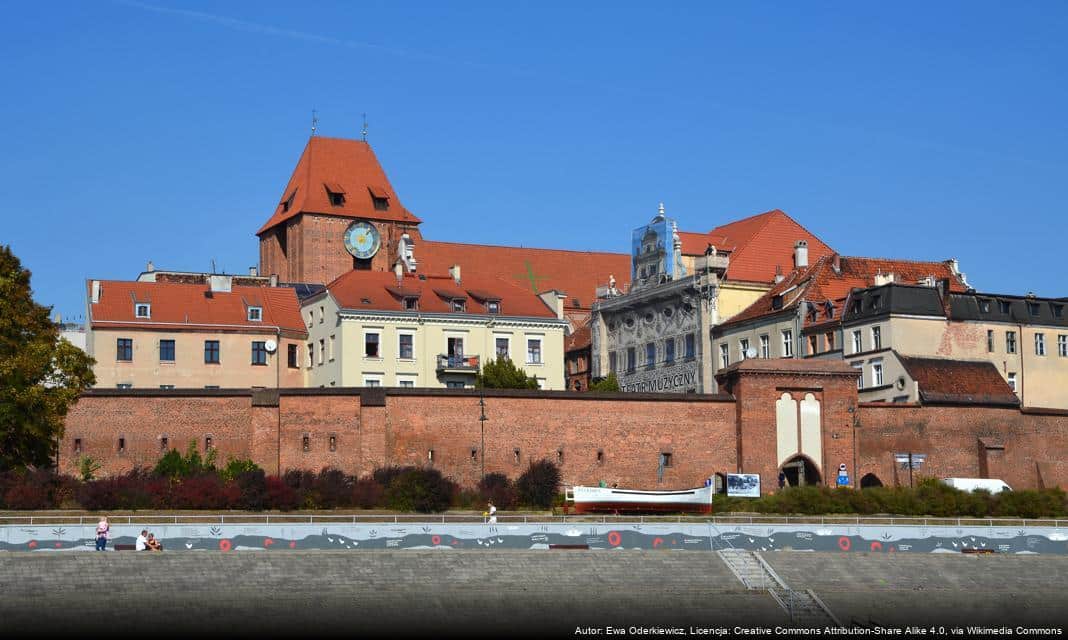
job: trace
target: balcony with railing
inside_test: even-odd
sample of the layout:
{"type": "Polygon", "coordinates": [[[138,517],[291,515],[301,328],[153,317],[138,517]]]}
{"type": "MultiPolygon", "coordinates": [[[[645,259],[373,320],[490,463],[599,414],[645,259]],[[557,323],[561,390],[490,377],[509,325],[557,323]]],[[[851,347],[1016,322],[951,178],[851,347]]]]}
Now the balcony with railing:
{"type": "Polygon", "coordinates": [[[480,356],[476,355],[456,355],[440,354],[437,358],[437,373],[469,373],[474,374],[478,372],[480,364],[480,356]]]}

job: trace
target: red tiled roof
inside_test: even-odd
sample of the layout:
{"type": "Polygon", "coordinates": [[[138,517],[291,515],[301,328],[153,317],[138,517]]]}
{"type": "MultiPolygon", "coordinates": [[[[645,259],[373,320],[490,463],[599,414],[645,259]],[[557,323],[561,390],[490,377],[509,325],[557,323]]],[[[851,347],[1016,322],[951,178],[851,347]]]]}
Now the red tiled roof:
{"type": "Polygon", "coordinates": [[[706,234],[680,232],[683,253],[687,255],[702,255],[710,243],[718,250],[730,251],[730,260],[726,274],[727,280],[772,283],[778,266],[785,272],[790,271],[794,264],[794,246],[797,241],[804,240],[808,243],[808,257],[810,265],[823,256],[832,254],[833,250],[813,234],[780,210],[776,209],[717,227],[706,234]]]}
{"type": "Polygon", "coordinates": [[[403,207],[370,146],[364,141],[314,136],[310,139],[282,195],[281,201],[270,219],[257,231],[258,235],[287,220],[303,213],[313,213],[420,224],[421,220],[403,207]],[[344,203],[339,206],[331,205],[328,190],[344,194],[344,203]],[[389,205],[386,211],[375,210],[372,196],[388,199],[389,205]],[[290,197],[294,199],[286,211],[284,204],[290,197]]]}
{"type": "Polygon", "coordinates": [[[591,329],[588,324],[580,327],[565,339],[565,352],[584,349],[591,347],[592,338],[591,329]]]}
{"type": "Polygon", "coordinates": [[[834,317],[837,321],[842,315],[842,304],[851,290],[875,286],[875,275],[894,273],[894,282],[905,284],[915,284],[922,279],[932,275],[936,280],[949,279],[950,291],[959,292],[967,291],[967,286],[953,272],[948,262],[936,262],[860,257],[839,257],[837,272],[834,266],[834,254],[818,259],[807,268],[794,270],[785,276],[784,281],[776,285],[748,307],[720,325],[725,326],[794,308],[802,300],[820,305],[817,322],[825,322],[822,303],[829,301],[835,304],[834,317]],[[796,284],[797,286],[784,301],[781,309],[772,309],[773,298],[796,284]]]}
{"type": "Polygon", "coordinates": [[[418,296],[418,311],[437,313],[454,313],[451,300],[457,298],[466,298],[466,314],[488,314],[488,301],[499,301],[500,309],[499,315],[503,317],[513,316],[555,318],[555,313],[536,295],[500,278],[464,272],[459,286],[450,276],[404,275],[400,286],[393,272],[361,271],[350,271],[327,285],[327,289],[341,308],[355,310],[404,311],[403,298],[394,292],[401,290],[407,296],[418,296]]]}
{"type": "Polygon", "coordinates": [[[1019,405],[1019,400],[992,363],[984,361],[966,361],[905,356],[897,355],[910,377],[918,383],[921,401],[979,404],[1019,405]]]}
{"type": "MultiPolygon", "coordinates": [[[[306,335],[306,327],[301,317],[296,292],[288,287],[231,286],[231,292],[211,292],[208,284],[186,284],[163,282],[100,281],[100,301],[89,304],[92,327],[164,329],[240,329],[273,331],[274,327],[306,335]],[[134,301],[151,303],[150,318],[136,318],[134,306],[134,301]],[[247,306],[262,306],[262,322],[248,321],[247,306]]],[[[87,281],[87,295],[92,295],[92,281],[87,281]]]]}
{"type": "Polygon", "coordinates": [[[616,277],[616,287],[622,290],[629,281],[631,266],[630,255],[623,254],[467,244],[424,240],[416,251],[420,269],[430,273],[445,273],[452,265],[459,264],[463,278],[470,271],[474,273],[495,273],[499,277],[529,292],[543,292],[554,289],[566,294],[565,308],[575,308],[576,300],[583,309],[589,309],[595,300],[597,286],[607,285],[610,276],[616,277]]]}

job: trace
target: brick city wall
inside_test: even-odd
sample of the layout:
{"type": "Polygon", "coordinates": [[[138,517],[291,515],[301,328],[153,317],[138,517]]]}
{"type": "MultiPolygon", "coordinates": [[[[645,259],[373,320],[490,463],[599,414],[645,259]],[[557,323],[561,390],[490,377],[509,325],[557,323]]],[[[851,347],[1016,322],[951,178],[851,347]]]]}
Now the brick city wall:
{"type": "MultiPolygon", "coordinates": [[[[837,464],[846,463],[854,483],[871,472],[885,485],[908,484],[908,475],[894,464],[893,454],[911,451],[929,456],[918,476],[999,477],[1015,488],[1068,486],[1068,412],[1025,410],[988,407],[857,404],[855,380],[839,371],[826,372],[744,372],[725,382],[733,397],[660,394],[605,394],[529,391],[486,391],[485,471],[518,476],[530,461],[545,458],[560,462],[566,484],[606,482],[629,486],[677,488],[697,486],[714,473],[760,473],[765,493],[777,487],[774,401],[787,391],[797,398],[810,392],[821,402],[822,460],[814,460],[825,483],[833,483],[837,464]],[[671,454],[671,463],[658,484],[658,464],[661,453],[671,454]]],[[[203,453],[209,436],[222,462],[229,456],[250,457],[267,471],[336,467],[360,476],[385,465],[431,465],[466,486],[474,485],[481,473],[482,440],[478,394],[467,389],[366,389],[200,390],[92,390],[69,413],[59,458],[61,469],[74,473],[79,453],[95,458],[107,475],[154,464],[162,453],[161,438],[166,437],[169,446],[184,451],[191,439],[203,453]]]]}
{"type": "Polygon", "coordinates": [[[871,472],[885,485],[909,485],[908,469],[894,463],[894,454],[911,452],[928,455],[922,467],[913,471],[914,475],[940,477],[986,477],[1002,479],[1014,488],[1068,487],[1068,411],[966,406],[929,406],[882,404],[861,404],[858,413],[858,478],[871,472]]]}

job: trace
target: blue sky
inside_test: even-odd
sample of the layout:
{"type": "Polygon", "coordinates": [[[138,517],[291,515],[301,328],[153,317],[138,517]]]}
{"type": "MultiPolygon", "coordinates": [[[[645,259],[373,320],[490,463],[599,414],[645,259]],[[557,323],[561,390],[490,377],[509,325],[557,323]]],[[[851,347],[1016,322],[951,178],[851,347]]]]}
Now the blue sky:
{"type": "Polygon", "coordinates": [[[627,252],[631,229],[647,222],[662,199],[683,230],[696,231],[779,207],[844,254],[929,259],[957,257],[973,286],[986,291],[1068,296],[1063,263],[1068,176],[1068,3],[561,2],[457,3],[430,2],[186,3],[129,1],[7,4],[5,37],[0,43],[3,205],[0,236],[32,270],[36,298],[68,316],[83,313],[86,277],[133,279],[150,259],[160,268],[243,271],[258,261],[255,230],[269,217],[308,137],[311,110],[318,109],[322,135],[357,137],[366,111],[370,140],[405,205],[424,219],[423,236],[439,240],[627,252]]]}

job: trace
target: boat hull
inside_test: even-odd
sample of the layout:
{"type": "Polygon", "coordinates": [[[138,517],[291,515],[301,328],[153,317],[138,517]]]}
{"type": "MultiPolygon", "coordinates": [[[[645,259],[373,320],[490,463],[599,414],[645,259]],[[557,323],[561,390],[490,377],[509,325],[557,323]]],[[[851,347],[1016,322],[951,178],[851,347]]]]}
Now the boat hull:
{"type": "Polygon", "coordinates": [[[609,488],[575,486],[567,494],[567,498],[572,504],[572,510],[576,513],[659,513],[667,512],[712,513],[712,487],[706,487],[676,491],[644,491],[609,488]]]}

